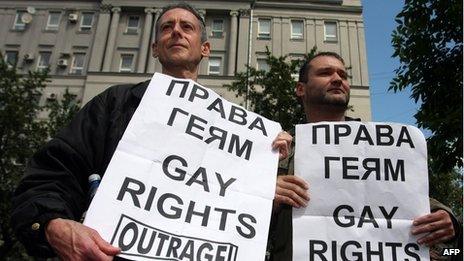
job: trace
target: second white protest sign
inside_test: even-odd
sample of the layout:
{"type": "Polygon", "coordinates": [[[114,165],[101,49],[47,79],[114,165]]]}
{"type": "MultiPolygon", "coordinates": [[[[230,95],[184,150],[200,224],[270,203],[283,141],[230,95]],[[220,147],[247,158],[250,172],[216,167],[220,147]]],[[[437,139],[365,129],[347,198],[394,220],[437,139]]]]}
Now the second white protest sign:
{"type": "Polygon", "coordinates": [[[429,213],[426,144],[422,133],[415,127],[396,124],[348,122],[324,122],[315,124],[298,125],[296,129],[295,175],[302,177],[310,184],[311,201],[306,209],[293,210],[293,260],[428,260],[428,248],[416,244],[417,238],[411,235],[410,230],[413,218],[429,213]]]}

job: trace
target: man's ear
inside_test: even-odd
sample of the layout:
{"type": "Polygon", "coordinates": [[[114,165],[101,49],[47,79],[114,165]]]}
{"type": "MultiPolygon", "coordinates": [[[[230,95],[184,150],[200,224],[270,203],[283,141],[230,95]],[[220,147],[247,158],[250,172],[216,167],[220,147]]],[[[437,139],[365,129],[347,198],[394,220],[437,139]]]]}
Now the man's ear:
{"type": "Polygon", "coordinates": [[[157,58],[159,53],[158,50],[158,46],[156,41],[154,42],[153,42],[151,46],[152,48],[152,55],[155,59],[157,58]]]}
{"type": "Polygon", "coordinates": [[[202,43],[201,47],[201,51],[202,57],[209,57],[210,53],[210,43],[207,41],[206,41],[202,43]]]}
{"type": "Polygon", "coordinates": [[[305,90],[306,84],[301,82],[297,82],[296,89],[295,87],[295,92],[298,97],[303,97],[305,93],[305,90]]]}

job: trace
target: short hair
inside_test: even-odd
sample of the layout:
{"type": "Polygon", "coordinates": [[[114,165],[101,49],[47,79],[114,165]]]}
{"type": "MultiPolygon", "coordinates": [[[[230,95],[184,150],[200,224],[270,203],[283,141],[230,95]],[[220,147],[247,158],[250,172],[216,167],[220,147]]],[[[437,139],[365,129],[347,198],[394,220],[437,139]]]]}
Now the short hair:
{"type": "Polygon", "coordinates": [[[201,41],[202,43],[206,41],[207,41],[207,36],[205,23],[203,18],[200,14],[198,10],[192,6],[186,3],[176,3],[178,4],[173,4],[165,6],[162,10],[155,24],[155,30],[156,36],[155,41],[157,41],[158,40],[160,25],[159,23],[161,18],[167,11],[178,8],[186,10],[193,14],[198,20],[200,23],[201,37],[201,41]]]}
{"type": "Polygon", "coordinates": [[[316,58],[322,56],[330,56],[335,58],[342,62],[343,65],[345,65],[345,63],[342,57],[338,54],[334,52],[320,52],[315,55],[305,60],[299,71],[299,77],[298,82],[302,82],[305,83],[308,81],[308,74],[310,67],[310,62],[316,58]]]}

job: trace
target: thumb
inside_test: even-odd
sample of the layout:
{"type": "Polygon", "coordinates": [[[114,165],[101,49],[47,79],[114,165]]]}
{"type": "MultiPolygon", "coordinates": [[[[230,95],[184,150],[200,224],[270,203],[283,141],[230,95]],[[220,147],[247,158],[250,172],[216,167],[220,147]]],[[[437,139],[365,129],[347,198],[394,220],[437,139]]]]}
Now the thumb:
{"type": "Polygon", "coordinates": [[[106,253],[105,254],[113,256],[119,254],[121,251],[121,249],[113,246],[103,239],[102,240],[101,236],[97,233],[93,235],[93,237],[94,241],[102,252],[106,253]]]}

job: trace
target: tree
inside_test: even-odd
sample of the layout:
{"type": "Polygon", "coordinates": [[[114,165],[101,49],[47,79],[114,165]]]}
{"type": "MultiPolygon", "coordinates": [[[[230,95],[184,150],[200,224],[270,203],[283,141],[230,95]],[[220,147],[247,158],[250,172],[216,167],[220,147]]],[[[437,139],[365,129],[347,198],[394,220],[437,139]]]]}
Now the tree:
{"type": "MultiPolygon", "coordinates": [[[[411,97],[416,103],[420,103],[420,107],[415,116],[418,127],[430,130],[432,134],[428,139],[428,145],[431,173],[431,181],[449,182],[444,188],[446,195],[450,188],[462,190],[462,182],[456,182],[455,168],[462,168],[463,124],[462,120],[463,116],[462,101],[463,97],[462,36],[462,10],[463,6],[461,0],[406,0],[402,10],[395,19],[397,26],[392,35],[392,44],[395,50],[393,56],[399,58],[400,66],[395,71],[396,75],[391,83],[390,88],[396,92],[410,87],[412,91],[411,97]]],[[[432,196],[443,194],[432,187],[432,196]]],[[[457,175],[459,181],[463,175],[457,175]]],[[[436,198],[442,200],[447,197],[436,198]]]]}
{"type": "Polygon", "coordinates": [[[63,101],[54,101],[45,105],[39,103],[42,92],[48,81],[48,71],[40,71],[30,72],[24,76],[17,73],[15,67],[7,64],[0,55],[0,174],[0,215],[0,260],[10,259],[15,260],[19,259],[23,260],[27,258],[24,250],[14,237],[10,222],[11,197],[18,183],[24,172],[26,160],[53,134],[75,113],[78,107],[74,96],[67,91],[63,101]],[[49,119],[41,120],[37,118],[38,113],[49,110],[49,119]]]}
{"type": "MultiPolygon", "coordinates": [[[[248,100],[251,105],[251,110],[269,119],[279,122],[284,130],[291,130],[295,124],[304,123],[305,118],[303,109],[295,94],[296,81],[292,75],[298,75],[298,69],[303,61],[299,60],[294,60],[287,62],[287,56],[276,57],[272,55],[266,46],[266,61],[269,66],[269,70],[258,70],[250,66],[246,66],[250,73],[242,72],[237,74],[237,80],[230,85],[225,85],[229,91],[236,91],[236,97],[242,97],[248,100]],[[247,98],[247,82],[250,85],[247,98]]],[[[313,56],[316,51],[315,46],[305,58],[313,56]]]]}

